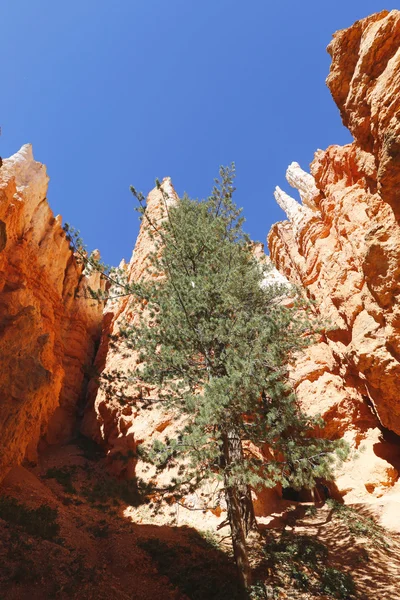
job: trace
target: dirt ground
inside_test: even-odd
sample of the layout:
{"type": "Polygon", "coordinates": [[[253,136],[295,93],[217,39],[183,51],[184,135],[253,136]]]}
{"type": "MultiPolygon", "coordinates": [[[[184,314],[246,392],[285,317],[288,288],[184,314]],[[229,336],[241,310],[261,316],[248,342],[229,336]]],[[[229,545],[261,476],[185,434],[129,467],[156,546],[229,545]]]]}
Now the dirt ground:
{"type": "MultiPolygon", "coordinates": [[[[44,600],[52,598],[63,600],[232,600],[239,598],[227,527],[212,535],[185,526],[162,525],[158,517],[153,524],[143,524],[141,517],[141,500],[132,485],[114,480],[106,474],[103,456],[97,448],[81,440],[73,444],[48,450],[41,456],[39,464],[15,468],[7,477],[0,489],[0,544],[0,600],[44,600]],[[44,504],[54,510],[41,511],[44,504]]],[[[268,599],[357,598],[363,600],[394,600],[400,597],[400,538],[375,526],[365,506],[343,511],[336,505],[314,506],[287,502],[283,511],[259,520],[260,533],[251,540],[254,577],[260,582],[252,597],[256,600],[268,599]],[[353,591],[348,586],[347,574],[352,577],[355,587],[353,591]]]]}

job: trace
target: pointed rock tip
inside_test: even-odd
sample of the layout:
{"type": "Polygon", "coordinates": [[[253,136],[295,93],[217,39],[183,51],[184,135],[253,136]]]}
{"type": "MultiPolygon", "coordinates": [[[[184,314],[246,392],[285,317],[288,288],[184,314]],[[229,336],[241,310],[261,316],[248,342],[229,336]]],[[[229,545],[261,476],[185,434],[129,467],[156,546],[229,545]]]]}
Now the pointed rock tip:
{"type": "Polygon", "coordinates": [[[14,162],[23,160],[32,161],[34,160],[33,155],[33,150],[32,145],[31,143],[27,143],[23,145],[22,145],[20,149],[6,160],[9,160],[14,162]]]}

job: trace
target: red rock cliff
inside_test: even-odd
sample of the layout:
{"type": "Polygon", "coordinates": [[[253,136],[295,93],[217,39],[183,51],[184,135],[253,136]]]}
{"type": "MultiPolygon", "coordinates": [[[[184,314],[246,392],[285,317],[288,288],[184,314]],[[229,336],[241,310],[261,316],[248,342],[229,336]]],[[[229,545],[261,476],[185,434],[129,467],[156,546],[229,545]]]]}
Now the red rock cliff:
{"type": "Polygon", "coordinates": [[[301,204],[277,188],[275,197],[290,219],[274,225],[269,233],[268,242],[272,259],[278,269],[292,281],[305,287],[316,303],[321,316],[331,325],[324,342],[313,348],[297,367],[294,378],[300,398],[309,410],[323,413],[332,433],[344,433],[357,447],[363,439],[368,452],[362,468],[356,466],[354,474],[371,494],[394,483],[398,477],[399,453],[398,440],[385,429],[400,434],[400,277],[400,11],[382,12],[357,22],[349,29],[337,32],[328,48],[333,60],[327,82],[345,124],[354,136],[354,142],[344,147],[332,146],[325,151],[317,151],[309,174],[304,173],[295,162],[288,168],[287,179],[300,192],[301,204]]]}
{"type": "MultiPolygon", "coordinates": [[[[132,457],[127,459],[128,454],[132,454],[138,443],[150,438],[164,427],[160,424],[171,419],[159,410],[151,410],[143,409],[143,400],[146,405],[146,397],[154,395],[154,390],[139,390],[124,379],[136,370],[139,362],[137,353],[126,349],[123,342],[117,339],[110,343],[110,334],[118,338],[120,326],[125,322],[132,323],[145,308],[144,304],[136,302],[132,296],[117,296],[120,292],[117,286],[115,290],[115,298],[107,303],[105,313],[102,338],[95,362],[95,366],[102,375],[102,383],[99,388],[97,381],[91,381],[88,392],[88,403],[82,426],[82,432],[107,448],[109,461],[114,473],[132,476],[136,465],[136,460],[132,457]],[[118,372],[118,381],[108,384],[105,377],[111,377],[118,372]],[[123,460],[117,459],[122,455],[123,460]]],[[[139,234],[131,260],[128,264],[121,263],[128,282],[145,280],[152,276],[149,270],[149,254],[154,251],[154,242],[150,236],[150,226],[145,218],[141,225],[139,234]]],[[[153,223],[157,223],[162,217],[165,199],[160,190],[154,189],[147,198],[146,213],[153,223]]],[[[168,202],[176,202],[177,196],[168,177],[162,183],[164,194],[168,196],[168,202]]]]}
{"type": "MultiPolygon", "coordinates": [[[[31,147],[26,145],[12,157],[4,160],[0,172],[0,438],[0,479],[27,454],[29,459],[34,459],[38,443],[41,438],[51,444],[68,439],[75,424],[77,404],[84,388],[84,366],[92,361],[95,343],[101,332],[102,307],[83,298],[88,279],[73,256],[61,225],[61,216],[54,217],[46,199],[48,179],[45,167],[33,159],[31,147]]],[[[99,287],[98,275],[90,275],[92,287],[99,287]]]]}

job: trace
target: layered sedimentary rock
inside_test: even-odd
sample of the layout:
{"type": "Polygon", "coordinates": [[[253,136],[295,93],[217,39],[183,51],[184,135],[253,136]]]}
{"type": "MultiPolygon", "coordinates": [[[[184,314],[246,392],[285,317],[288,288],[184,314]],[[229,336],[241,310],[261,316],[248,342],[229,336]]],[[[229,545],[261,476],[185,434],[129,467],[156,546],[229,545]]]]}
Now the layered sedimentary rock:
{"type": "Polygon", "coordinates": [[[303,172],[295,162],[288,168],[287,179],[300,192],[301,204],[277,187],[275,197],[290,219],[272,226],[268,239],[272,261],[289,280],[304,287],[327,325],[325,338],[300,360],[292,374],[299,397],[310,412],[323,412],[329,434],[346,436],[357,448],[364,447],[358,462],[339,479],[338,485],[359,495],[364,491],[378,496],[397,481],[400,463],[399,444],[395,434],[400,435],[400,223],[400,11],[384,11],[356,23],[349,29],[337,32],[328,48],[332,58],[332,66],[327,82],[344,120],[354,137],[354,142],[344,147],[332,146],[325,151],[317,151],[309,173],[303,172]]]}
{"type": "Polygon", "coordinates": [[[99,274],[83,275],[83,268],[74,257],[61,225],[61,216],[54,217],[46,199],[48,179],[45,167],[33,159],[31,147],[27,145],[9,159],[4,159],[0,172],[0,458],[0,479],[26,456],[33,461],[39,440],[44,438],[49,443],[67,440],[75,424],[77,404],[84,391],[85,376],[84,367],[92,362],[96,342],[101,332],[102,306],[85,298],[85,289],[89,284],[96,289],[100,285],[99,274]]]}

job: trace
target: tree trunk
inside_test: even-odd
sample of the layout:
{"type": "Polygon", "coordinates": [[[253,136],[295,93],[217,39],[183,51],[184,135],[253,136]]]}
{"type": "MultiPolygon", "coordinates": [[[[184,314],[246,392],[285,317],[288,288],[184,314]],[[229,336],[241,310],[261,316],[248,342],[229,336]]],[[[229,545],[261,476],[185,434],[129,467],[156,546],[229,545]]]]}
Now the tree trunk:
{"type": "Polygon", "coordinates": [[[223,442],[223,453],[222,458],[225,471],[225,495],[227,506],[228,517],[231,529],[231,533],[234,556],[238,571],[240,585],[245,590],[251,586],[251,571],[246,542],[246,538],[250,530],[255,527],[255,519],[253,506],[249,487],[245,485],[235,485],[229,482],[229,465],[236,465],[243,462],[243,450],[240,437],[233,429],[223,434],[222,438],[223,442]]]}

